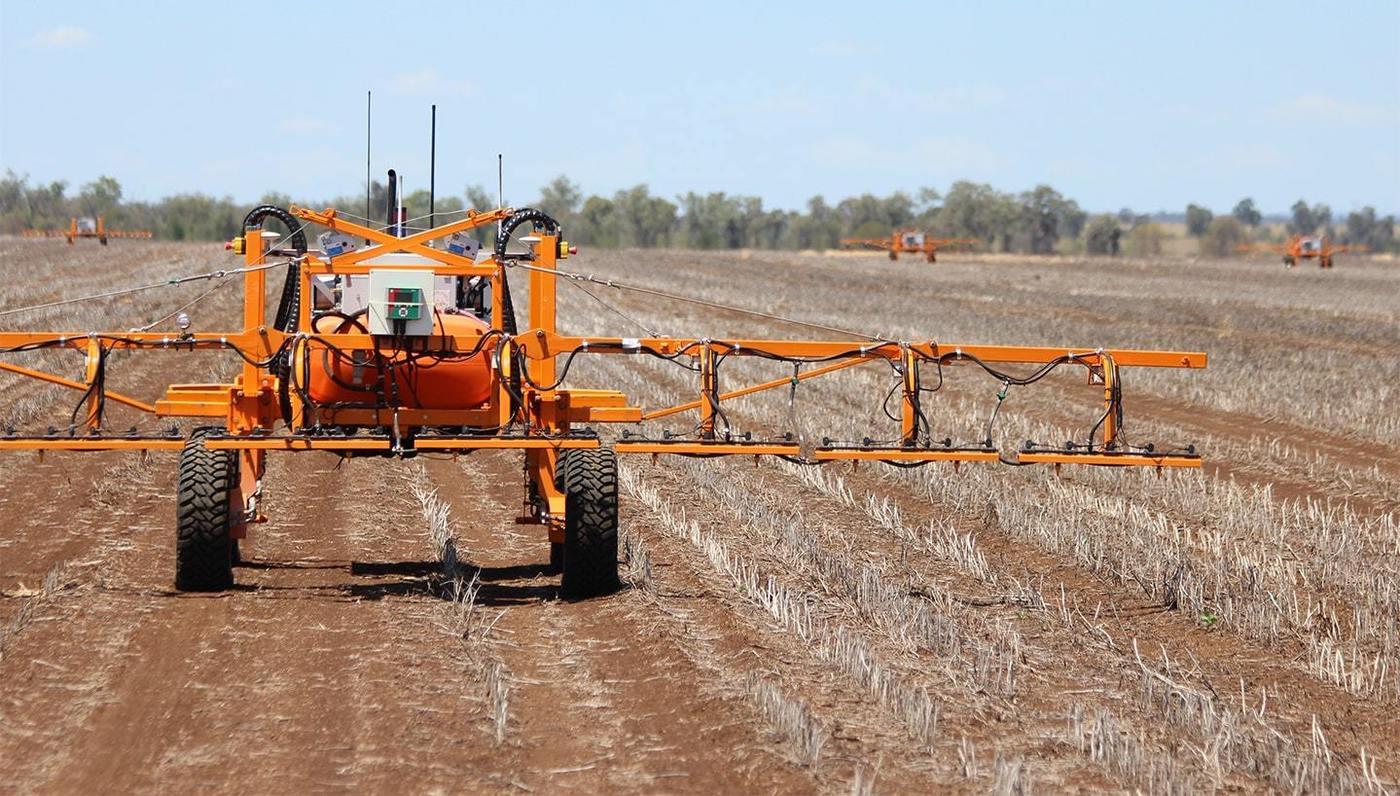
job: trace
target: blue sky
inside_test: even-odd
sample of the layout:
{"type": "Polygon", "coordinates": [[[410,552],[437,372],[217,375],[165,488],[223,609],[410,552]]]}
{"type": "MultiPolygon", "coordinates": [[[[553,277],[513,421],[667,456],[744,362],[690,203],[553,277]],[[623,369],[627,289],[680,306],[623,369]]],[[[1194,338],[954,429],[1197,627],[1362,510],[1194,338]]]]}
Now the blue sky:
{"type": "Polygon", "coordinates": [[[427,186],[429,104],[437,102],[439,192],[456,193],[469,183],[495,186],[495,153],[505,154],[507,198],[532,200],[539,186],[562,172],[595,194],[645,182],[663,196],[693,190],[760,195],[769,206],[800,207],[807,198],[947,186],[962,177],[1017,191],[1046,181],[1091,209],[1178,210],[1191,200],[1223,211],[1248,194],[1267,212],[1280,212],[1298,198],[1327,202],[1340,214],[1367,204],[1400,212],[1400,3],[1119,2],[931,3],[529,3],[530,14],[471,3],[312,3],[252,4],[0,0],[0,168],[76,185],[102,173],[118,177],[129,197],[148,198],[195,190],[250,201],[269,189],[307,198],[355,193],[363,187],[365,90],[375,92],[374,172],[398,166],[410,189],[427,186]]]}

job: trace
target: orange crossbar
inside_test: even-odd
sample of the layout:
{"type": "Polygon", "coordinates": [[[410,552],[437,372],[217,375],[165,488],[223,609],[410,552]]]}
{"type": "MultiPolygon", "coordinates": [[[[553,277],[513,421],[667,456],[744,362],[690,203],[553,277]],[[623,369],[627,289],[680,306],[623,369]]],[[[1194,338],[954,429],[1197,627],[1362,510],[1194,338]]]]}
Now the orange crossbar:
{"type": "MultiPolygon", "coordinates": [[[[79,390],[89,390],[89,384],[69,379],[42,371],[32,369],[0,361],[0,369],[43,381],[79,390]]],[[[111,391],[104,391],[105,397],[109,400],[126,405],[144,412],[154,414],[156,410],[154,406],[122,394],[111,391]]]]}
{"type": "MultiPolygon", "coordinates": [[[[791,384],[793,379],[802,381],[856,365],[861,364],[867,360],[859,359],[851,359],[830,364],[810,371],[800,372],[796,376],[777,379],[723,393],[719,397],[721,401],[741,397],[791,384]]],[[[644,413],[641,419],[646,420],[656,419],[700,408],[702,404],[700,399],[665,408],[644,413]]]]}
{"type": "Polygon", "coordinates": [[[856,461],[860,460],[916,462],[994,462],[999,461],[999,453],[994,450],[985,451],[979,450],[883,449],[840,448],[842,449],[822,449],[814,452],[813,458],[819,461],[856,461]]]}
{"type": "Polygon", "coordinates": [[[103,451],[116,450],[180,450],[186,444],[182,437],[140,438],[65,437],[61,438],[38,437],[0,437],[0,451],[11,450],[103,451]]]}
{"type": "Polygon", "coordinates": [[[1027,464],[1081,464],[1107,466],[1135,466],[1166,467],[1196,469],[1201,467],[1202,463],[1200,457],[1170,455],[1106,453],[1020,452],[1017,459],[1020,463],[1027,464]]]}

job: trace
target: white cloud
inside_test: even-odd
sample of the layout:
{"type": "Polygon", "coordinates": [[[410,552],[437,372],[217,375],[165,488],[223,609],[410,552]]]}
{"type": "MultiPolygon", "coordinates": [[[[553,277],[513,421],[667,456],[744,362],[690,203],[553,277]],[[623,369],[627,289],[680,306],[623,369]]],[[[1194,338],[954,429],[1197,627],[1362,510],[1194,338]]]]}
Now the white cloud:
{"type": "Polygon", "coordinates": [[[70,48],[85,45],[93,39],[93,34],[84,28],[73,26],[61,26],[48,30],[42,31],[34,35],[29,41],[32,46],[43,48],[70,48]]]}
{"type": "Polygon", "coordinates": [[[451,96],[467,96],[474,93],[474,88],[469,82],[453,80],[441,76],[435,69],[427,68],[413,72],[399,73],[391,78],[390,91],[395,94],[415,96],[432,95],[444,97],[451,96]]]}
{"type": "Polygon", "coordinates": [[[305,116],[299,116],[282,119],[278,124],[278,130],[283,133],[297,135],[307,135],[330,134],[335,132],[337,128],[331,123],[323,119],[305,116]]]}
{"type": "Polygon", "coordinates": [[[1305,94],[1285,103],[1279,109],[1280,115],[1294,120],[1315,122],[1320,124],[1335,123],[1356,125],[1400,123],[1400,108],[1358,103],[1319,94],[1305,94]]]}

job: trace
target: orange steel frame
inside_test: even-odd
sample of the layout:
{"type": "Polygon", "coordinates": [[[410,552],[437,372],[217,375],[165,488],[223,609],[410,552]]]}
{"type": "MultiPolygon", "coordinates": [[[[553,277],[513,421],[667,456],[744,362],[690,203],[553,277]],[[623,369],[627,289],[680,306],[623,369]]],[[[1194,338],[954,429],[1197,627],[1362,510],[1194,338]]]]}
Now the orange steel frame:
{"type": "Polygon", "coordinates": [[[903,229],[894,231],[888,238],[849,238],[841,239],[840,244],[845,248],[860,247],[887,251],[891,260],[897,260],[900,254],[911,253],[924,255],[928,262],[936,262],[936,254],[939,249],[951,246],[966,246],[975,245],[981,241],[973,238],[936,238],[925,233],[923,244],[917,247],[904,246],[904,235],[912,233],[919,233],[919,230],[903,229]]]}
{"type": "Polygon", "coordinates": [[[1261,244],[1247,245],[1239,247],[1240,253],[1263,252],[1283,255],[1285,264],[1291,267],[1301,260],[1318,259],[1320,268],[1333,268],[1333,255],[1341,253],[1364,253],[1370,250],[1364,246],[1342,245],[1333,245],[1328,235],[1316,236],[1293,235],[1285,244],[1261,244]],[[1321,245],[1316,249],[1304,249],[1303,242],[1311,239],[1317,239],[1321,245]]]}
{"type": "MultiPolygon", "coordinates": [[[[251,227],[237,243],[245,258],[242,331],[183,334],[152,332],[0,332],[0,350],[46,343],[79,350],[87,354],[87,381],[81,382],[2,362],[0,369],[89,392],[85,435],[0,436],[0,450],[177,450],[184,444],[180,437],[109,434],[103,430],[97,384],[104,352],[116,349],[179,351],[238,349],[246,358],[241,373],[228,384],[175,384],[153,405],[109,391],[108,399],[157,416],[207,418],[226,427],[225,433],[207,438],[206,447],[238,451],[242,483],[231,498],[244,521],[233,529],[235,539],[246,535],[247,523],[263,521],[258,505],[267,452],[321,450],[346,455],[406,455],[413,451],[467,452],[479,449],[524,450],[526,475],[540,501],[527,504],[523,522],[548,525],[551,541],[563,541],[564,495],[555,487],[554,472],[561,450],[602,446],[596,435],[577,433],[576,426],[599,423],[633,423],[688,412],[698,412],[698,439],[620,440],[612,444],[617,453],[807,457],[808,461],[960,462],[993,462],[1003,457],[996,449],[923,448],[917,435],[920,362],[937,357],[950,366],[976,358],[987,363],[1041,364],[1063,357],[1089,371],[1091,383],[1103,385],[1105,410],[1098,451],[1023,451],[1016,463],[1081,464],[1163,467],[1200,467],[1197,455],[1134,453],[1117,447],[1118,369],[1125,367],[1204,368],[1208,357],[1200,352],[1085,349],[912,342],[793,341],[789,340],[583,337],[561,334],[557,328],[558,262],[570,249],[556,234],[539,234],[530,243],[528,321],[492,369],[493,397],[483,406],[454,409],[382,408],[312,413],[296,405],[290,423],[279,433],[278,376],[259,364],[288,344],[295,363],[327,349],[377,351],[385,342],[363,333],[287,333],[272,327],[267,321],[267,240],[274,235],[251,227]],[[759,442],[724,439],[715,430],[721,402],[815,378],[873,361],[894,361],[903,375],[899,445],[825,446],[805,450],[790,440],[759,442]],[[633,354],[645,350],[691,359],[700,373],[699,399],[643,413],[620,391],[570,388],[538,389],[522,382],[519,412],[512,411],[509,375],[520,367],[534,385],[552,386],[557,378],[557,357],[574,353],[633,354]],[[721,357],[766,355],[831,361],[792,376],[721,393],[717,366],[721,357]],[[309,431],[327,425],[375,426],[379,433],[355,436],[319,436],[309,431]],[[433,428],[465,425],[478,433],[442,434],[433,428]],[[522,434],[500,433],[513,420],[524,425],[522,434]]],[[[319,212],[293,207],[291,213],[304,221],[370,241],[372,246],[332,258],[313,252],[302,258],[298,329],[311,330],[312,280],[315,276],[368,274],[370,270],[432,270],[439,276],[480,276],[493,282],[492,329],[502,329],[502,286],[508,265],[491,258],[480,262],[429,246],[431,240],[507,218],[510,209],[470,214],[460,221],[401,238],[343,219],[333,209],[319,212]],[[421,255],[432,265],[376,263],[378,257],[399,252],[421,255]]],[[[415,351],[469,351],[479,338],[435,335],[406,342],[415,351]]]]}
{"type": "Polygon", "coordinates": [[[69,226],[60,230],[27,229],[22,233],[24,237],[64,237],[69,244],[73,244],[77,238],[95,238],[104,244],[111,238],[151,239],[153,235],[149,230],[111,230],[106,227],[105,220],[102,216],[97,216],[95,220],[95,229],[91,231],[80,230],[77,217],[72,217],[69,226]]]}

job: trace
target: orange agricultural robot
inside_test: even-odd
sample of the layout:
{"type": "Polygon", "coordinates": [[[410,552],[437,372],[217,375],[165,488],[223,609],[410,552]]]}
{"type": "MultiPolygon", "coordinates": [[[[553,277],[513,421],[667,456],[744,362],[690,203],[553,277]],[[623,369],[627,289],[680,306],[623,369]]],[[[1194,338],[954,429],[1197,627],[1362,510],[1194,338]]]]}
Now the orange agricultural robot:
{"type": "Polygon", "coordinates": [[[102,216],[94,217],[73,217],[68,228],[52,230],[29,229],[22,233],[24,237],[65,237],[70,245],[80,238],[96,238],[101,245],[107,245],[109,238],[151,239],[153,235],[149,230],[116,230],[108,229],[102,216]]]}
{"type": "MultiPolygon", "coordinates": [[[[240,329],[196,332],[183,312],[169,331],[80,329],[0,332],[0,369],[76,389],[81,394],[69,426],[35,433],[6,428],[0,435],[0,451],[179,451],[175,496],[175,586],[181,590],[216,591],[232,587],[239,544],[265,517],[269,455],[314,454],[344,457],[403,457],[506,449],[524,456],[520,523],[540,526],[564,595],[584,598],[618,588],[619,456],[778,457],[804,465],[871,462],[900,467],[967,463],[1125,466],[1197,468],[1202,462],[1194,447],[1169,450],[1129,443],[1124,431],[1123,372],[1134,367],[1203,369],[1208,357],[1201,352],[1125,350],[1089,345],[1030,347],[855,335],[862,339],[810,340],[689,337],[617,337],[572,335],[557,328],[556,286],[581,283],[718,306],[723,305],[563,270],[561,263],[574,252],[556,219],[534,209],[470,211],[446,226],[413,233],[389,220],[394,232],[356,223],[335,211],[261,206],[251,211],[230,246],[242,263],[167,284],[241,274],[244,300],[240,329]],[[1032,384],[1061,368],[1084,371],[1091,387],[1082,438],[1059,446],[1019,442],[1000,448],[990,433],[970,443],[936,438],[922,405],[954,371],[984,374],[998,387],[998,405],[1012,387],[1032,384]],[[860,365],[889,369],[891,389],[870,395],[873,406],[885,405],[892,426],[855,442],[824,439],[818,445],[796,428],[755,437],[731,426],[732,399],[767,390],[796,390],[815,378],[860,365]],[[227,383],[174,383],[153,403],[107,390],[107,371],[128,359],[110,356],[117,351],[178,359],[193,351],[231,352],[241,359],[241,373],[227,383]],[[674,406],[644,409],[619,390],[575,385],[569,373],[576,359],[597,356],[645,358],[693,375],[694,398],[674,406]],[[72,349],[87,357],[83,378],[74,380],[6,361],[26,351],[72,349]],[[724,364],[736,356],[772,363],[778,379],[725,390],[724,364]],[[513,271],[529,290],[528,313],[518,322],[507,275],[513,271]],[[656,433],[640,423],[689,414],[684,433],[656,433]],[[275,309],[265,305],[267,279],[276,271],[286,275],[275,309]],[[500,224],[494,249],[479,252],[473,231],[500,224]],[[316,250],[307,246],[306,226],[323,229],[316,250]],[[281,236],[263,227],[274,218],[292,232],[281,236]],[[638,427],[618,435],[601,429],[618,423],[638,427]],[[122,431],[134,411],[151,419],[122,431]]],[[[0,310],[0,319],[38,308],[13,306],[0,310]]],[[[82,297],[39,306],[81,302],[82,297]]]]}
{"type": "Polygon", "coordinates": [[[1329,269],[1334,266],[1334,255],[1347,252],[1363,253],[1370,250],[1366,246],[1334,245],[1328,236],[1294,235],[1284,244],[1258,244],[1239,246],[1238,251],[1242,253],[1264,252],[1282,255],[1283,264],[1288,268],[1296,267],[1300,260],[1317,259],[1320,268],[1329,269]]]}
{"type": "Polygon", "coordinates": [[[909,253],[922,254],[930,264],[936,262],[936,252],[941,248],[955,246],[968,246],[975,245],[980,241],[970,238],[937,238],[924,231],[909,229],[895,231],[887,238],[847,238],[840,241],[843,248],[861,248],[886,251],[891,260],[898,260],[900,254],[909,253]]]}

